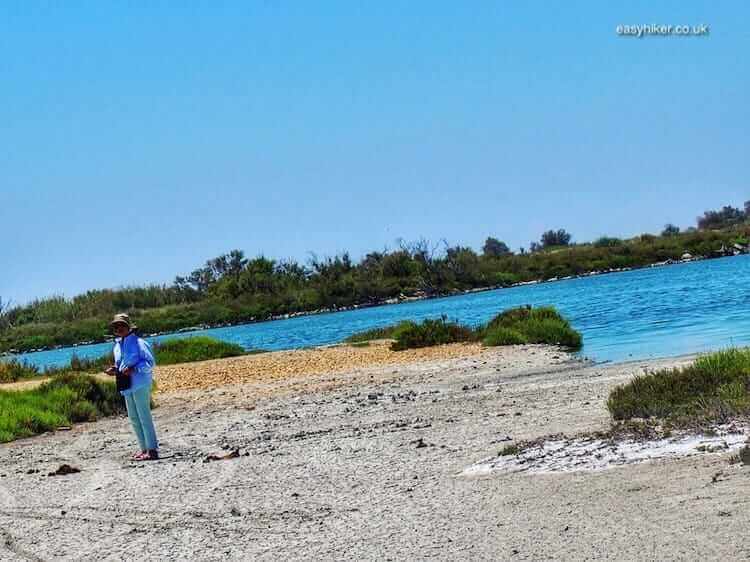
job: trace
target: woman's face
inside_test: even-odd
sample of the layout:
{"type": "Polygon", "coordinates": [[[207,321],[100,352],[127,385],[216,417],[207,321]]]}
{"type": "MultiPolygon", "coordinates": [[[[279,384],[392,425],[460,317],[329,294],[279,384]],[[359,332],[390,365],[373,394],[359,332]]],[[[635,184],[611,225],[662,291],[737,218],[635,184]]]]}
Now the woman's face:
{"type": "Polygon", "coordinates": [[[127,335],[129,331],[128,325],[122,323],[118,323],[113,325],[112,329],[115,336],[119,337],[123,337],[127,335]]]}

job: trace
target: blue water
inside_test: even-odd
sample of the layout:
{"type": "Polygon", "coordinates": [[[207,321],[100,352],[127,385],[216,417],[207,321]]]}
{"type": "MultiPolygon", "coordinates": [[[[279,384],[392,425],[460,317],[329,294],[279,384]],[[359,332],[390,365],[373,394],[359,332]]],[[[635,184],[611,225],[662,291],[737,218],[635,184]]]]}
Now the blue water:
{"type": "MultiPolygon", "coordinates": [[[[618,361],[669,356],[718,349],[729,345],[750,345],[750,255],[726,258],[496,290],[453,297],[326,314],[149,338],[155,340],[203,334],[256,349],[279,350],[334,343],[355,332],[386,325],[405,319],[421,319],[446,315],[463,323],[475,325],[510,307],[524,304],[556,306],[584,336],[584,356],[601,361],[618,361]]],[[[25,354],[19,357],[41,367],[66,364],[73,353],[83,357],[97,357],[111,350],[111,344],[97,344],[25,354]]]]}

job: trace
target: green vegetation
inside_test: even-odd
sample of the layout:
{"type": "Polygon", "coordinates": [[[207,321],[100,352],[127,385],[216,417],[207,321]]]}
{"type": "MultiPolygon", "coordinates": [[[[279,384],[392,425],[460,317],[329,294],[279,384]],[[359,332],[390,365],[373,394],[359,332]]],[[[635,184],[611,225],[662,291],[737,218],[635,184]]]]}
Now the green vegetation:
{"type": "Polygon", "coordinates": [[[248,352],[238,345],[203,336],[198,336],[182,339],[174,339],[153,345],[157,364],[164,365],[246,355],[248,352]]]}
{"type": "MultiPolygon", "coordinates": [[[[154,344],[153,349],[157,364],[164,365],[238,356],[261,351],[254,351],[249,352],[240,346],[205,336],[196,336],[180,339],[176,339],[154,344]]],[[[110,353],[98,358],[92,359],[86,359],[73,355],[68,366],[49,368],[42,370],[33,365],[13,359],[0,362],[0,384],[35,378],[39,376],[51,376],[55,377],[71,373],[100,373],[113,364],[113,357],[110,353]]]]}
{"type": "Polygon", "coordinates": [[[630,420],[634,418],[658,418],[676,426],[725,422],[733,416],[750,414],[750,348],[740,349],[733,348],[699,357],[694,363],[686,367],[664,370],[635,377],[630,383],[614,388],[609,397],[607,406],[614,420],[630,420]]]}
{"type": "Polygon", "coordinates": [[[582,348],[582,336],[570,326],[569,322],[564,318],[552,307],[520,307],[503,312],[497,316],[481,329],[481,338],[484,344],[490,346],[536,343],[556,344],[576,350],[582,348]]]}
{"type": "Polygon", "coordinates": [[[364,342],[375,339],[393,339],[392,349],[395,351],[457,342],[480,341],[489,346],[540,343],[559,345],[575,350],[581,349],[583,337],[552,307],[537,307],[525,306],[507,310],[499,314],[486,324],[475,328],[466,327],[450,321],[444,316],[439,319],[428,319],[421,322],[404,321],[394,325],[370,330],[354,334],[346,338],[345,342],[364,342]]]}
{"type": "Polygon", "coordinates": [[[448,322],[444,315],[441,319],[427,319],[419,323],[405,321],[393,334],[394,341],[391,346],[392,350],[397,351],[415,348],[419,348],[458,342],[472,341],[476,339],[475,331],[470,328],[462,326],[456,323],[448,322]]]}
{"type": "Polygon", "coordinates": [[[353,334],[345,339],[346,343],[359,344],[381,339],[389,339],[396,340],[391,344],[394,351],[464,341],[472,341],[476,339],[474,331],[470,328],[446,321],[448,319],[444,316],[439,319],[428,319],[419,323],[412,321],[402,321],[396,324],[379,328],[375,328],[353,334]]]}
{"type": "Polygon", "coordinates": [[[506,456],[517,455],[521,452],[521,448],[516,444],[510,444],[505,446],[498,452],[498,456],[506,456]]]}
{"type": "MultiPolygon", "coordinates": [[[[5,442],[55,429],[59,427],[82,421],[92,421],[124,411],[124,403],[113,382],[99,380],[86,374],[100,372],[113,363],[111,354],[92,360],[84,359],[73,356],[69,365],[64,367],[41,370],[32,365],[14,360],[0,362],[0,384],[42,376],[53,377],[35,389],[20,391],[0,391],[0,442],[5,442]]],[[[177,363],[243,355],[247,353],[242,347],[207,337],[191,337],[166,341],[154,346],[157,363],[165,365],[177,363]]]]}
{"type": "Polygon", "coordinates": [[[124,401],[116,390],[114,383],[100,381],[90,376],[70,373],[55,378],[34,389],[25,391],[0,391],[0,442],[6,442],[19,438],[30,436],[82,421],[92,421],[124,411],[124,401]]]}
{"type": "Polygon", "coordinates": [[[344,340],[345,343],[349,343],[368,342],[373,340],[388,339],[394,339],[394,333],[400,329],[406,327],[407,322],[399,322],[401,323],[380,328],[375,328],[353,334],[344,340]]]}
{"type": "MultiPolygon", "coordinates": [[[[410,243],[400,242],[395,250],[369,253],[357,264],[347,254],[321,259],[313,257],[308,264],[257,257],[249,260],[239,249],[210,260],[187,276],[177,277],[172,285],[96,290],[69,299],[58,297],[38,300],[24,306],[10,306],[7,300],[0,300],[0,351],[37,349],[83,342],[104,341],[107,322],[115,312],[128,312],[144,333],[164,333],[197,326],[216,326],[262,320],[283,315],[379,304],[406,296],[439,296],[482,287],[506,287],[517,283],[646,266],[656,263],[680,260],[683,255],[714,257],[733,254],[737,243],[743,252],[750,238],[750,204],[744,210],[728,206],[699,217],[697,227],[682,231],[673,225],[666,225],[662,236],[646,234],[626,240],[605,236],[593,242],[573,243],[571,234],[564,229],[552,229],[543,233],[538,241],[514,254],[502,240],[488,237],[481,254],[466,246],[428,243],[425,239],[410,243]]],[[[506,332],[497,335],[500,340],[512,337],[506,332]]]]}

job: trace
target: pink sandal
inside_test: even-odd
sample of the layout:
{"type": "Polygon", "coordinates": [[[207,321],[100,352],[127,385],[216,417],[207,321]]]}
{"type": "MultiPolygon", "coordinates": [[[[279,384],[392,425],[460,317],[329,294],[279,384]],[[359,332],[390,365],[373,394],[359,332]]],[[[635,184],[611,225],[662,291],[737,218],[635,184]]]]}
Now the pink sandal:
{"type": "Polygon", "coordinates": [[[159,459],[159,455],[158,450],[147,450],[149,451],[144,451],[134,456],[133,459],[136,461],[150,461],[159,459]]]}

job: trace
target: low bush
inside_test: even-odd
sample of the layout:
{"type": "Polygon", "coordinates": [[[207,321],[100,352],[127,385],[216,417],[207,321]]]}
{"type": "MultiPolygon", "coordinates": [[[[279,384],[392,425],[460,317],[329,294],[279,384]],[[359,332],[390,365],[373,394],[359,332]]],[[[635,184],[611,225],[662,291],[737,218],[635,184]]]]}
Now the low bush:
{"type": "Polygon", "coordinates": [[[678,425],[689,425],[702,422],[723,422],[733,416],[750,413],[750,348],[740,349],[733,348],[699,357],[694,363],[685,367],[669,369],[637,376],[629,383],[617,387],[610,393],[607,406],[614,420],[626,420],[636,418],[658,418],[667,419],[678,425]]]}
{"type": "Polygon", "coordinates": [[[515,329],[499,326],[487,332],[482,340],[485,345],[490,346],[517,345],[528,343],[528,338],[520,332],[515,329]]]}
{"type": "Polygon", "coordinates": [[[572,328],[567,320],[563,317],[552,307],[542,307],[534,308],[527,306],[506,310],[495,317],[486,326],[477,330],[484,344],[490,346],[530,343],[542,343],[559,345],[576,350],[582,348],[582,339],[581,334],[572,328]]]}
{"type": "Polygon", "coordinates": [[[54,378],[34,389],[23,391],[0,391],[0,442],[7,442],[18,438],[30,436],[82,421],[91,421],[125,411],[124,400],[116,390],[114,383],[106,381],[101,381],[87,375],[69,373],[54,378]]]}
{"type": "Polygon", "coordinates": [[[5,383],[10,383],[25,379],[32,378],[39,375],[39,369],[33,365],[13,359],[0,361],[0,384],[5,383]]]}
{"type": "Polygon", "coordinates": [[[408,323],[413,325],[413,322],[404,321],[400,323],[383,327],[375,328],[352,334],[343,341],[346,343],[353,343],[384,339],[393,339],[394,333],[408,323]]]}
{"type": "Polygon", "coordinates": [[[393,333],[394,341],[391,346],[392,350],[396,351],[414,348],[418,348],[451,343],[471,341],[476,339],[475,332],[470,328],[462,326],[456,323],[448,322],[444,315],[439,319],[425,319],[421,323],[409,322],[403,322],[393,333]]]}
{"type": "Polygon", "coordinates": [[[174,339],[156,343],[153,348],[157,364],[164,365],[230,357],[244,355],[248,353],[245,349],[238,345],[203,336],[196,336],[182,339],[174,339]]]}

